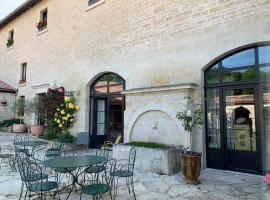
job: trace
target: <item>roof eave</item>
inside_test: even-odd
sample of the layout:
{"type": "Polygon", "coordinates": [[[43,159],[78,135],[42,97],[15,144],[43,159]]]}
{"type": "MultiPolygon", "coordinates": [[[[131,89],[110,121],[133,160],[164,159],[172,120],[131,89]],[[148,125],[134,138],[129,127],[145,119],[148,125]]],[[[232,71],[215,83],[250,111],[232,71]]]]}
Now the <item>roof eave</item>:
{"type": "Polygon", "coordinates": [[[12,21],[14,20],[25,12],[29,10],[29,9],[33,7],[40,2],[44,0],[28,0],[22,4],[8,15],[1,20],[0,23],[0,29],[1,29],[11,22],[12,21]]]}

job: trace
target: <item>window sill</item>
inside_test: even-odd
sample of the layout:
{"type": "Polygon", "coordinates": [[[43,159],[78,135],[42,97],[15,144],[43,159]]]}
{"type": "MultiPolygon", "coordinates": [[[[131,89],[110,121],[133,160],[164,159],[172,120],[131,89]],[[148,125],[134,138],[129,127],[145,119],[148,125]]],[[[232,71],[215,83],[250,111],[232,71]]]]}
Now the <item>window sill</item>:
{"type": "Polygon", "coordinates": [[[26,83],[19,83],[19,87],[23,87],[26,86],[26,83]]]}
{"type": "Polygon", "coordinates": [[[46,26],[46,28],[42,30],[37,32],[37,36],[39,36],[47,32],[48,32],[48,28],[46,26]]]}
{"type": "Polygon", "coordinates": [[[14,48],[14,44],[12,45],[8,47],[7,47],[6,51],[8,51],[14,48]]]}
{"type": "Polygon", "coordinates": [[[90,9],[91,10],[96,7],[106,2],[104,1],[106,0],[101,0],[97,2],[92,5],[89,5],[87,9],[86,10],[87,13],[90,9]]]}

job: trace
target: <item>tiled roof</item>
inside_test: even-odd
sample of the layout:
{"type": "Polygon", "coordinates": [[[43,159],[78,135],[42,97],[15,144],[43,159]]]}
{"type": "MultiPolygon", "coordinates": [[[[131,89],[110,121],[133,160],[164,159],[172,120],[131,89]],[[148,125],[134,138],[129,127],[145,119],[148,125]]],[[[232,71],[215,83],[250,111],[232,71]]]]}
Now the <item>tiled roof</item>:
{"type": "Polygon", "coordinates": [[[14,92],[15,93],[16,92],[16,88],[0,80],[0,93],[1,91],[6,92],[14,92]]]}
{"type": "Polygon", "coordinates": [[[43,0],[27,0],[26,2],[22,4],[7,16],[1,20],[0,21],[0,29],[1,29],[9,23],[14,20],[25,12],[32,8],[33,7],[37,4],[43,0]]]}

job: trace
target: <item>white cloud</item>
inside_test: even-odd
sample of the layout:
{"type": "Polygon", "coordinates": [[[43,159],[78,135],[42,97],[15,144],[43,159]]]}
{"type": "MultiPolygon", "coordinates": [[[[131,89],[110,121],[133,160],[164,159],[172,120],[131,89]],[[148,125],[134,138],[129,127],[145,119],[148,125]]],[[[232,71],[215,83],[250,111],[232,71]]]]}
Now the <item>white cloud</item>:
{"type": "Polygon", "coordinates": [[[0,0],[0,20],[2,19],[10,13],[20,5],[27,0],[0,0]]]}

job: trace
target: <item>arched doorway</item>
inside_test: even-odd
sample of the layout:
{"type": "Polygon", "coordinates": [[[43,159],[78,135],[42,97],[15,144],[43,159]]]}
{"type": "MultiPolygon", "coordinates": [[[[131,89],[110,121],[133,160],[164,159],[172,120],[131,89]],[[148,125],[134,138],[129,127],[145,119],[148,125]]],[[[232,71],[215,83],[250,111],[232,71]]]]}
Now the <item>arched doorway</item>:
{"type": "Polygon", "coordinates": [[[270,105],[270,44],[255,44],[230,53],[213,62],[204,72],[206,123],[207,166],[211,168],[225,169],[255,173],[261,173],[270,169],[270,159],[261,159],[269,156],[270,132],[269,134],[270,119],[269,115],[270,105]]]}
{"type": "Polygon", "coordinates": [[[121,93],[125,88],[125,81],[122,77],[117,74],[113,73],[106,73],[98,78],[91,86],[90,91],[90,129],[91,137],[90,146],[96,147],[102,144],[107,140],[114,142],[119,134],[122,136],[120,140],[123,140],[123,131],[125,101],[124,97],[121,93]]]}

